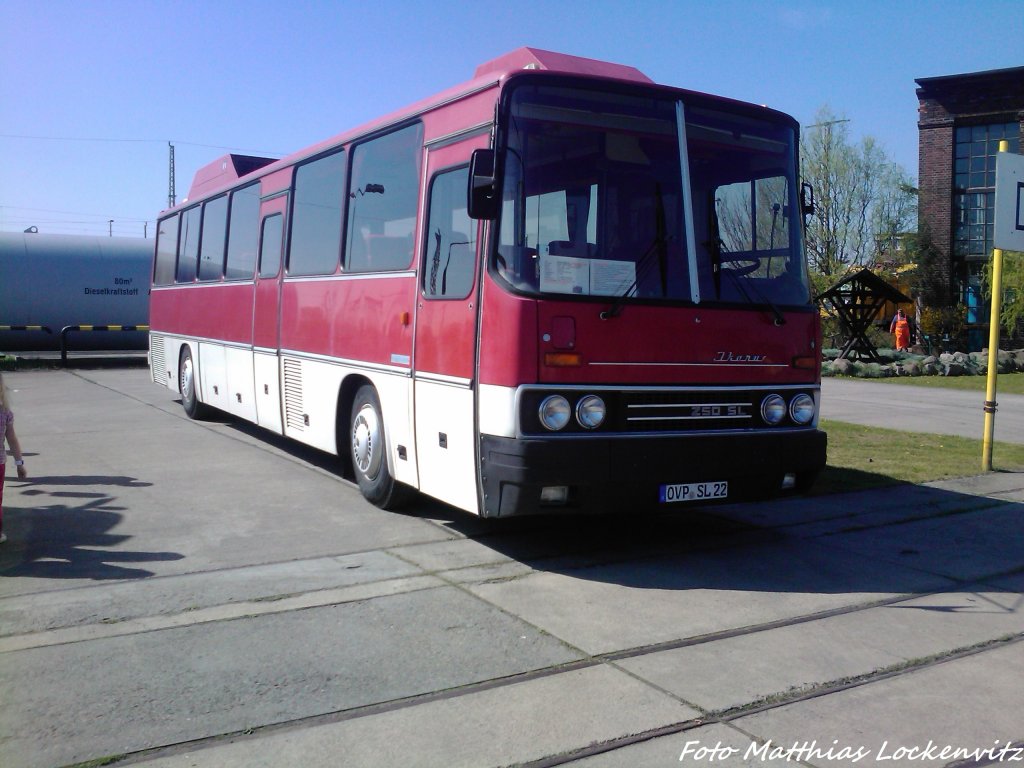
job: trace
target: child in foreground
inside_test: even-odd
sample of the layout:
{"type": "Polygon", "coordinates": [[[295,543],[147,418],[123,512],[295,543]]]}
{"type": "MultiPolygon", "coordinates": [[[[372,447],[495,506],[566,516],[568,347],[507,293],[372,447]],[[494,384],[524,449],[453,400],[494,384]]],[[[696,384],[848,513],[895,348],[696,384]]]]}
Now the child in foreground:
{"type": "Polygon", "coordinates": [[[27,471],[18,439],[13,425],[14,415],[10,408],[7,388],[0,372],[0,436],[0,448],[3,452],[0,463],[0,544],[6,542],[7,538],[3,531],[3,490],[6,471],[7,452],[4,448],[4,443],[10,446],[10,451],[14,455],[16,468],[19,479],[27,479],[27,471]]]}

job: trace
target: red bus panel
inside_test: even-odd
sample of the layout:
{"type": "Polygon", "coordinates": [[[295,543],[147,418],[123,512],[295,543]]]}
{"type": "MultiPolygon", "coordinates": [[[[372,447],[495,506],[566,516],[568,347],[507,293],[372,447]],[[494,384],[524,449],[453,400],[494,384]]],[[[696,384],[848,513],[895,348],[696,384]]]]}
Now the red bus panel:
{"type": "Polygon", "coordinates": [[[162,333],[196,338],[213,339],[224,342],[248,345],[252,343],[252,311],[254,286],[251,282],[241,283],[225,283],[153,290],[151,297],[151,326],[162,333]]]}
{"type": "Polygon", "coordinates": [[[412,327],[410,322],[417,282],[412,274],[403,273],[389,276],[345,277],[284,281],[281,314],[281,347],[286,350],[306,352],[333,358],[379,365],[395,365],[409,367],[412,353],[412,327]]]}

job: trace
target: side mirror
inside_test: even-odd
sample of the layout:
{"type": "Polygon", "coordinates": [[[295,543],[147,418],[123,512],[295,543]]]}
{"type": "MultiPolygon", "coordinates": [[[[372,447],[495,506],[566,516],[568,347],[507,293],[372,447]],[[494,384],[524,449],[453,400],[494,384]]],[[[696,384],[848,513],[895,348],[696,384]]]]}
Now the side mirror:
{"type": "Polygon", "coordinates": [[[469,216],[474,219],[494,219],[498,217],[499,207],[498,182],[495,175],[495,154],[493,150],[487,149],[477,149],[472,154],[469,172],[468,209],[469,216]]]}
{"type": "Polygon", "coordinates": [[[805,217],[812,216],[815,212],[814,190],[811,184],[803,182],[801,186],[801,212],[805,217]]]}

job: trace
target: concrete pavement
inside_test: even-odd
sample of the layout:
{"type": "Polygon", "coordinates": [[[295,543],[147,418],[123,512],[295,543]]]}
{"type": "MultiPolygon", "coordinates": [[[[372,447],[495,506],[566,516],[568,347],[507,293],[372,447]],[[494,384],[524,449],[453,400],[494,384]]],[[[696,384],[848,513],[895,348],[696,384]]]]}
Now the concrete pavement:
{"type": "Polygon", "coordinates": [[[944,765],[1024,739],[1024,643],[1024,474],[1004,473],[838,496],[672,511],[656,517],[482,521],[423,499],[402,515],[377,511],[335,474],[331,458],[226,419],[190,423],[172,397],[137,370],[8,373],[31,479],[8,481],[4,523],[11,540],[0,549],[0,766],[63,766],[120,755],[119,766],[549,766],[780,765],[944,765]]]}

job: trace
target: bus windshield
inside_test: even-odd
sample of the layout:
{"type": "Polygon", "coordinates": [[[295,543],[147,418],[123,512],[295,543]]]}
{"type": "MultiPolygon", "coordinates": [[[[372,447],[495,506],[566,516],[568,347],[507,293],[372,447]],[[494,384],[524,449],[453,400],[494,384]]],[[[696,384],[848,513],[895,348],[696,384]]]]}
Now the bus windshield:
{"type": "Polygon", "coordinates": [[[514,290],[533,295],[563,295],[646,302],[807,305],[809,297],[795,180],[795,131],[791,125],[679,100],[662,91],[621,93],[558,85],[524,83],[515,88],[508,102],[501,210],[494,269],[514,290]]]}

